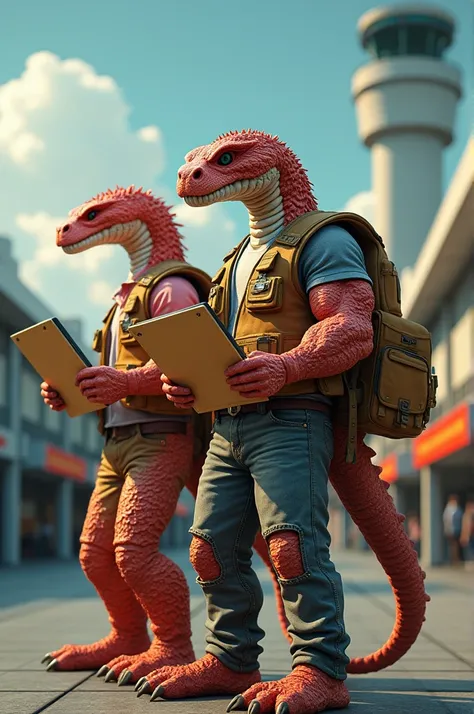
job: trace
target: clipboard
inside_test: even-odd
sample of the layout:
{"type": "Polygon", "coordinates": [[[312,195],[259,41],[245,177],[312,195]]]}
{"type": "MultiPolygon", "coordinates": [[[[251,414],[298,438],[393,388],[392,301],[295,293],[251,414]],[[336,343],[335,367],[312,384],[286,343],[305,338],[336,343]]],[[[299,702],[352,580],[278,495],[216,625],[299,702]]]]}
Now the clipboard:
{"type": "Polygon", "coordinates": [[[67,416],[76,417],[105,408],[106,405],[90,403],[75,384],[75,379],[78,372],[84,368],[92,366],[89,360],[58,319],[54,317],[11,335],[12,340],[26,359],[38,373],[45,382],[58,391],[65,403],[67,416]]]}
{"type": "Polygon", "coordinates": [[[230,366],[243,359],[247,358],[244,352],[219,319],[208,303],[199,303],[188,308],[144,321],[129,327],[129,333],[133,335],[150,357],[174,383],[191,388],[195,398],[193,409],[199,414],[245,404],[268,401],[268,398],[246,398],[230,388],[223,372],[230,366]]]}

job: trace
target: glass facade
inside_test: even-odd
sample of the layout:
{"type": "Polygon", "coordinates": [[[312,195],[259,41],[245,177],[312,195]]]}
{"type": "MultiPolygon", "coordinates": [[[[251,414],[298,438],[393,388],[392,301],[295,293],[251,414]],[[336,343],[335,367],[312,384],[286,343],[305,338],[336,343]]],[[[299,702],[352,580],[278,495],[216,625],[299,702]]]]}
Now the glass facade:
{"type": "Polygon", "coordinates": [[[436,58],[441,58],[444,52],[451,43],[453,31],[451,25],[437,18],[413,15],[398,16],[384,18],[370,26],[364,34],[363,43],[365,49],[376,59],[380,59],[397,56],[422,56],[436,58]]]}

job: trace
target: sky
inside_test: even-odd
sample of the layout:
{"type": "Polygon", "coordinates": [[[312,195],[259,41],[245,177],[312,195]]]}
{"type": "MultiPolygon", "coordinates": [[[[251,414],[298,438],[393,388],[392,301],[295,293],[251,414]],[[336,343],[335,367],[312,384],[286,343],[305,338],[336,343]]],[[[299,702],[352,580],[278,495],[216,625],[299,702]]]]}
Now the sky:
{"type": "MultiPolygon", "coordinates": [[[[134,184],[152,190],[175,208],[188,248],[186,259],[213,274],[219,266],[221,257],[247,233],[247,214],[242,204],[221,204],[205,209],[190,209],[175,194],[176,173],[188,151],[231,129],[255,128],[280,136],[299,156],[308,172],[322,210],[341,210],[346,204],[370,218],[372,204],[370,154],[358,138],[354,106],[351,97],[351,76],[369,58],[359,45],[356,27],[359,17],[378,3],[362,0],[240,0],[233,4],[216,0],[134,0],[41,0],[19,0],[3,5],[0,50],[0,234],[11,237],[22,280],[60,317],[82,317],[86,340],[98,326],[117,286],[128,276],[127,255],[117,246],[97,247],[80,255],[65,255],[55,244],[55,227],[64,220],[69,210],[110,186],[134,184]]],[[[473,79],[472,44],[473,0],[446,0],[443,4],[457,20],[457,36],[446,58],[462,68],[465,91],[457,112],[454,143],[444,153],[444,184],[446,188],[465,147],[472,124],[471,110],[473,79]]]]}

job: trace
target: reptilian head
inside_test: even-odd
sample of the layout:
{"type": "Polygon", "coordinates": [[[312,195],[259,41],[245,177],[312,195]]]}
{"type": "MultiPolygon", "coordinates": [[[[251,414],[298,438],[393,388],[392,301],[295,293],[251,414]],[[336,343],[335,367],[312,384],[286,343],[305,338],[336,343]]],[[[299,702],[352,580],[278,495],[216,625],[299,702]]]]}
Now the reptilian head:
{"type": "Polygon", "coordinates": [[[168,259],[183,260],[183,248],[177,224],[169,207],[159,198],[152,195],[151,191],[145,191],[131,186],[127,188],[118,187],[113,190],[109,189],[70,211],[68,220],[56,230],[56,244],[69,254],[79,253],[98,245],[111,244],[122,245],[141,268],[168,259]]]}
{"type": "Polygon", "coordinates": [[[286,222],[306,211],[317,209],[317,203],[312,194],[311,185],[305,171],[296,155],[277,137],[254,130],[245,130],[238,132],[230,132],[220,136],[210,144],[198,147],[189,152],[185,158],[186,163],[178,170],[177,193],[190,206],[199,207],[225,201],[254,201],[260,194],[267,194],[272,187],[278,188],[282,197],[286,222]]]}

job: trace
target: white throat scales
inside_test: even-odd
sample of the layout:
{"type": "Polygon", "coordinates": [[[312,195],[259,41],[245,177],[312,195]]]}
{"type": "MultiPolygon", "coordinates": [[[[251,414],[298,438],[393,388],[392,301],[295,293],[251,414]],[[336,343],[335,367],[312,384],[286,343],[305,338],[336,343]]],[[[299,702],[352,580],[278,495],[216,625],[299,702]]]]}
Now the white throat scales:
{"type": "Polygon", "coordinates": [[[284,224],[284,214],[282,197],[280,192],[279,173],[275,168],[271,173],[270,181],[265,181],[263,186],[258,183],[240,194],[239,198],[247,208],[249,215],[250,244],[254,247],[258,247],[271,241],[281,230],[284,224]]]}
{"type": "Polygon", "coordinates": [[[129,226],[130,228],[121,242],[129,256],[130,262],[130,271],[129,278],[132,278],[145,269],[149,262],[152,250],[152,239],[150,233],[146,224],[139,221],[134,221],[133,223],[124,225],[123,227],[129,226]]]}
{"type": "Polygon", "coordinates": [[[130,270],[128,279],[131,280],[138,274],[145,269],[149,262],[151,256],[153,244],[151,236],[147,225],[137,218],[136,220],[126,223],[116,224],[99,232],[94,234],[83,240],[63,247],[64,252],[71,254],[75,254],[80,253],[94,246],[115,244],[123,246],[129,255],[130,263],[130,270]]]}

